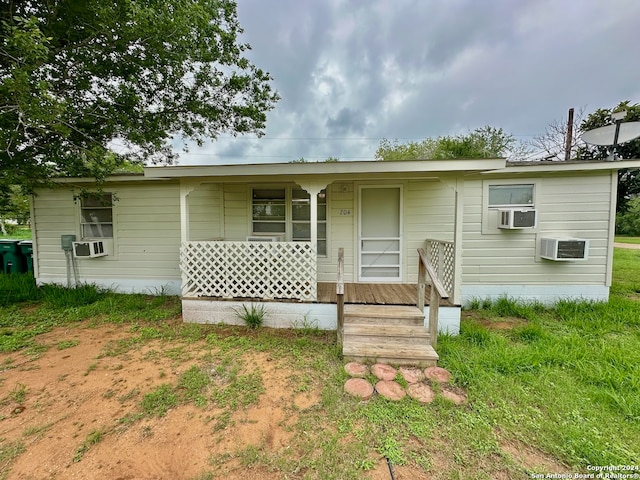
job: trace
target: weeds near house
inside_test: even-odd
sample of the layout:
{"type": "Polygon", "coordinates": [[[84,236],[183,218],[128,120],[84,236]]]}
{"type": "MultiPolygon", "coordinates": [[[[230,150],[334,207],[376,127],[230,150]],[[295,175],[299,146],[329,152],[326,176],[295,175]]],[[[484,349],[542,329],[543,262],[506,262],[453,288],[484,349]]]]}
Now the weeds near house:
{"type": "Polygon", "coordinates": [[[0,274],[0,307],[4,307],[12,304],[34,300],[38,300],[39,296],[38,289],[32,274],[0,274]]]}
{"type": "Polygon", "coordinates": [[[308,314],[305,314],[301,320],[293,322],[292,327],[295,331],[305,336],[314,335],[318,335],[322,333],[318,326],[318,321],[315,319],[310,319],[308,314]]]}
{"type": "Polygon", "coordinates": [[[267,310],[264,304],[259,304],[257,305],[252,303],[249,308],[243,303],[242,308],[234,309],[234,311],[237,317],[244,321],[245,324],[250,328],[255,329],[262,326],[267,310]]]}

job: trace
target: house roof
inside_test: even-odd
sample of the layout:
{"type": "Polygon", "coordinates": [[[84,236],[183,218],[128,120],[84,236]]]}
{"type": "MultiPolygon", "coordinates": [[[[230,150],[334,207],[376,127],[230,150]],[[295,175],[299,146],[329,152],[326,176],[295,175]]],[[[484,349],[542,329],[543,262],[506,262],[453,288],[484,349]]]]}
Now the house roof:
{"type": "Polygon", "coordinates": [[[619,160],[615,161],[595,160],[547,161],[515,162],[506,162],[505,168],[497,169],[488,173],[494,174],[497,173],[528,173],[586,171],[609,170],[616,170],[630,168],[640,168],[640,159],[630,159],[628,160],[619,160]]]}
{"type": "MultiPolygon", "coordinates": [[[[268,178],[281,180],[305,178],[309,179],[330,175],[334,180],[356,178],[380,179],[389,178],[435,178],[446,174],[465,173],[473,173],[486,175],[501,174],[524,174],[617,170],[625,168],[640,168],[640,159],[613,161],[554,161],[508,162],[503,158],[482,159],[419,160],[415,161],[363,161],[300,163],[271,163],[219,165],[169,166],[144,167],[144,174],[119,174],[108,177],[107,181],[153,181],[183,178],[235,178],[237,182],[268,178]]],[[[91,183],[96,180],[89,178],[61,178],[56,180],[59,183],[91,183]]]]}
{"type": "Polygon", "coordinates": [[[312,176],[325,175],[344,177],[368,175],[379,176],[415,175],[424,176],[430,174],[439,174],[451,172],[479,172],[505,168],[506,160],[502,158],[488,159],[425,160],[415,161],[359,161],[337,162],[297,163],[272,163],[248,164],[192,166],[178,166],[148,167],[144,169],[145,177],[152,178],[216,177],[312,176]]]}

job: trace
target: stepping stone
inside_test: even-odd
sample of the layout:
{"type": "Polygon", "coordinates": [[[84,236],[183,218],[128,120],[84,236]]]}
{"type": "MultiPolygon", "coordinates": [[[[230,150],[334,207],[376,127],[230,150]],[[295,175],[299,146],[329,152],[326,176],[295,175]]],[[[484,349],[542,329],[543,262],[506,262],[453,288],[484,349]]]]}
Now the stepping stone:
{"type": "Polygon", "coordinates": [[[403,387],[394,381],[380,380],[376,385],[376,391],[382,396],[390,400],[396,401],[400,400],[405,397],[406,393],[403,387]]]}
{"type": "Polygon", "coordinates": [[[419,368],[415,367],[399,367],[399,371],[407,383],[412,384],[416,384],[425,379],[423,372],[419,368]]]}
{"type": "Polygon", "coordinates": [[[441,392],[442,396],[446,399],[450,401],[451,401],[457,405],[461,405],[465,403],[466,403],[466,396],[463,394],[452,391],[447,389],[443,389],[441,392]]]}
{"type": "Polygon", "coordinates": [[[440,367],[429,367],[424,370],[425,377],[429,379],[439,383],[445,383],[449,382],[451,377],[451,373],[445,369],[440,367]]]}
{"type": "Polygon", "coordinates": [[[363,400],[368,400],[372,397],[374,390],[373,386],[367,381],[363,379],[357,378],[351,378],[346,381],[344,388],[345,392],[353,396],[361,398],[363,400]]]}
{"type": "Polygon", "coordinates": [[[423,383],[416,383],[408,386],[407,391],[410,397],[416,400],[421,403],[430,403],[434,400],[435,396],[433,391],[430,386],[423,383]]]}
{"type": "Polygon", "coordinates": [[[393,380],[397,373],[396,369],[386,364],[381,364],[379,363],[372,366],[371,369],[372,372],[378,379],[386,381],[393,380]]]}
{"type": "Polygon", "coordinates": [[[368,371],[367,366],[357,362],[350,362],[345,365],[344,368],[347,374],[351,377],[363,378],[367,375],[368,371]]]}

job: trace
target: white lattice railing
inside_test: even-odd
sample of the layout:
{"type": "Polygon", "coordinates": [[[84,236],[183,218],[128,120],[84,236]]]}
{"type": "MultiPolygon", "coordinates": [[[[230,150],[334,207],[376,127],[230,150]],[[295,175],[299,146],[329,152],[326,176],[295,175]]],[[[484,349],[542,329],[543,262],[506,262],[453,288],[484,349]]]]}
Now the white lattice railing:
{"type": "Polygon", "coordinates": [[[316,253],[310,242],[252,242],[218,241],[194,241],[182,243],[180,253],[180,267],[182,274],[182,295],[188,297],[260,298],[269,299],[279,298],[312,301],[317,300],[317,268],[316,253]]]}
{"type": "Polygon", "coordinates": [[[439,279],[451,297],[453,293],[454,277],[455,267],[454,246],[453,242],[445,242],[431,239],[427,239],[425,243],[427,258],[434,268],[439,279]]]}

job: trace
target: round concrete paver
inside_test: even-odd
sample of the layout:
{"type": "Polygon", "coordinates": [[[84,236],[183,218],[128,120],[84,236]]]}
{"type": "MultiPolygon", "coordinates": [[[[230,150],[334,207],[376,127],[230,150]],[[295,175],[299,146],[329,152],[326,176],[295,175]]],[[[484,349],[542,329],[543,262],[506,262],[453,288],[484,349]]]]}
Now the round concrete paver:
{"type": "Polygon", "coordinates": [[[396,369],[388,365],[379,363],[372,366],[371,369],[372,372],[378,379],[386,381],[393,380],[397,373],[396,369]]]}
{"type": "Polygon", "coordinates": [[[451,373],[445,369],[440,367],[434,367],[429,367],[424,370],[425,377],[429,379],[439,383],[448,383],[451,377],[451,373]]]}
{"type": "Polygon", "coordinates": [[[390,400],[394,400],[395,401],[400,400],[405,397],[406,393],[403,387],[394,381],[380,380],[376,385],[376,391],[382,396],[390,400]]]}
{"type": "Polygon", "coordinates": [[[359,378],[351,378],[346,381],[344,388],[345,392],[353,396],[361,398],[363,400],[368,400],[372,397],[374,390],[373,386],[367,381],[363,379],[359,378]]]}
{"type": "Polygon", "coordinates": [[[465,403],[466,403],[466,396],[463,394],[452,391],[451,390],[443,389],[441,392],[442,396],[448,400],[451,401],[457,405],[461,405],[465,403]]]}
{"type": "Polygon", "coordinates": [[[407,383],[411,384],[415,384],[420,382],[425,378],[423,372],[419,368],[415,367],[400,367],[399,370],[400,373],[407,383]]]}
{"type": "Polygon", "coordinates": [[[350,362],[345,365],[344,368],[347,374],[352,377],[362,378],[366,376],[368,372],[368,368],[367,366],[357,362],[350,362]]]}
{"type": "Polygon", "coordinates": [[[433,391],[430,386],[423,383],[416,383],[408,386],[407,391],[409,396],[421,403],[431,403],[434,399],[435,395],[433,391]]]}

